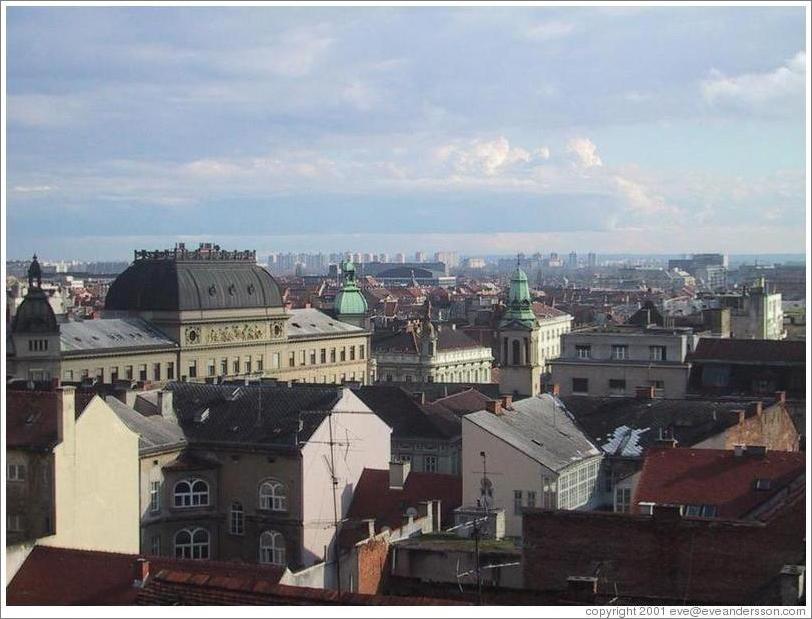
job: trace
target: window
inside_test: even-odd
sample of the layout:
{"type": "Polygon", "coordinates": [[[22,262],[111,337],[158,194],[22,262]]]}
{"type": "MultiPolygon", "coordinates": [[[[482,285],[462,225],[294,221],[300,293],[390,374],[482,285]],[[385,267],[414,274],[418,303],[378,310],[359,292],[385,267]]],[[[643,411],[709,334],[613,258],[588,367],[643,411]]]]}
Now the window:
{"type": "Polygon", "coordinates": [[[316,350],[314,349],[309,350],[310,365],[315,365],[316,363],[316,350]]]}
{"type": "Polygon", "coordinates": [[[69,370],[65,369],[63,373],[63,380],[68,381],[72,381],[73,379],[73,370],[69,370]]]}
{"type": "Polygon", "coordinates": [[[209,488],[208,483],[203,480],[197,479],[192,479],[188,480],[183,480],[176,483],[174,489],[174,507],[186,507],[207,506],[209,503],[209,488]]]}
{"type": "Polygon", "coordinates": [[[717,516],[718,511],[716,505],[687,505],[683,507],[685,515],[707,518],[713,518],[717,516]]]}
{"type": "Polygon", "coordinates": [[[650,360],[657,361],[666,361],[666,346],[650,346],[650,360]]]}
{"type": "Polygon", "coordinates": [[[408,462],[410,463],[412,458],[410,454],[401,454],[399,457],[399,461],[402,462],[408,462]]]}
{"type": "Polygon", "coordinates": [[[233,360],[233,372],[235,375],[240,373],[240,358],[238,357],[233,360]]]}
{"type": "Polygon", "coordinates": [[[262,483],[259,490],[259,507],[264,510],[279,511],[287,511],[287,499],[285,486],[281,482],[274,480],[270,480],[262,483]]]}
{"type": "Polygon", "coordinates": [[[161,539],[160,535],[156,535],[151,538],[151,554],[154,556],[161,556],[161,539]]]}
{"type": "Polygon", "coordinates": [[[167,380],[174,380],[175,375],[174,368],[174,362],[168,362],[167,365],[167,380]]]}
{"type": "Polygon", "coordinates": [[[561,475],[558,482],[558,508],[563,509],[577,509],[588,503],[592,497],[597,483],[599,464],[597,460],[580,463],[566,473],[561,475]]]}
{"type": "Polygon", "coordinates": [[[334,348],[333,347],[330,351],[330,361],[331,363],[335,363],[336,361],[336,349],[334,348]]]}
{"type": "Polygon", "coordinates": [[[320,363],[324,365],[327,361],[327,353],[326,349],[322,348],[321,350],[320,348],[320,363]]]}
{"type": "Polygon", "coordinates": [[[572,394],[588,394],[589,390],[588,385],[588,378],[572,378],[572,394]]]}
{"type": "Polygon", "coordinates": [[[193,360],[189,362],[188,372],[188,376],[191,378],[196,378],[197,376],[197,364],[196,360],[193,360]]]}
{"type": "Polygon", "coordinates": [[[244,365],[245,373],[248,374],[252,373],[252,360],[250,356],[247,356],[244,362],[244,365]]]}
{"type": "Polygon", "coordinates": [[[110,378],[111,382],[114,382],[118,380],[119,376],[118,367],[116,366],[112,366],[110,372],[110,378]]]}
{"type": "Polygon", "coordinates": [[[340,351],[340,361],[342,362],[346,361],[346,348],[344,348],[342,347],[340,351]]]}
{"type": "Polygon", "coordinates": [[[133,379],[133,366],[129,365],[125,367],[125,377],[128,381],[133,379]]]}
{"type": "Polygon", "coordinates": [[[523,492],[520,490],[514,490],[514,515],[521,515],[522,511],[523,499],[523,492]]]}
{"type": "Polygon", "coordinates": [[[363,344],[359,346],[359,359],[363,360],[365,357],[365,344],[364,346],[363,344]]]}
{"type": "Polygon", "coordinates": [[[306,354],[305,350],[300,350],[299,353],[299,365],[301,366],[305,366],[306,364],[306,354]]]}
{"type": "Polygon", "coordinates": [[[626,383],[625,379],[609,379],[609,390],[612,395],[624,395],[626,388],[626,383]]]}
{"type": "Polygon", "coordinates": [[[211,376],[215,376],[216,372],[216,366],[215,359],[208,359],[207,363],[208,371],[208,376],[213,377],[211,376]]]}
{"type": "Polygon", "coordinates": [[[160,511],[160,485],[161,485],[159,481],[151,481],[150,484],[150,512],[154,513],[160,511]]]}
{"type": "Polygon", "coordinates": [[[228,375],[228,360],[226,359],[221,359],[221,364],[220,362],[221,368],[221,375],[226,376],[224,375],[228,375]]]}
{"type": "Polygon", "coordinates": [[[161,368],[160,363],[154,363],[153,366],[153,378],[156,382],[161,380],[161,368]]]}
{"type": "Polygon", "coordinates": [[[235,501],[231,504],[230,517],[230,533],[233,535],[244,535],[244,510],[242,505],[239,501],[235,501]]]}
{"type": "Polygon", "coordinates": [[[527,496],[527,506],[530,507],[535,507],[536,505],[536,492],[534,491],[528,491],[527,496]]]}
{"type": "Polygon", "coordinates": [[[392,382],[393,380],[393,376],[391,374],[387,374],[386,377],[386,381],[388,382],[392,382]]]}
{"type": "Polygon", "coordinates": [[[7,531],[12,532],[19,532],[23,531],[23,524],[21,515],[17,514],[12,514],[8,513],[7,516],[7,531]]]}
{"type": "Polygon", "coordinates": [[[350,356],[350,360],[353,361],[355,360],[356,354],[356,350],[355,346],[350,346],[349,350],[350,356]]]}
{"type": "Polygon", "coordinates": [[[631,487],[619,487],[615,489],[615,512],[629,512],[631,507],[631,487]]]}
{"type": "Polygon", "coordinates": [[[147,365],[145,364],[140,364],[139,367],[139,380],[142,381],[146,381],[147,379],[147,365]]]}
{"type": "Polygon", "coordinates": [[[174,539],[175,558],[188,559],[209,559],[209,533],[205,529],[199,528],[195,529],[183,529],[177,532],[174,539]]]}
{"type": "Polygon", "coordinates": [[[520,343],[518,339],[514,339],[512,343],[512,365],[520,365],[520,343]]]}
{"type": "Polygon", "coordinates": [[[25,464],[7,464],[7,481],[24,481],[26,478],[26,468],[25,464]]]}
{"type": "MultiPolygon", "coordinates": [[[[256,368],[258,372],[263,372],[263,356],[258,354],[256,361],[256,368]]],[[[276,368],[279,364],[279,354],[274,352],[274,356],[276,359],[276,368]]]]}
{"type": "Polygon", "coordinates": [[[426,472],[437,473],[437,456],[425,455],[424,458],[424,471],[426,472]]]}
{"type": "Polygon", "coordinates": [[[612,359],[617,360],[624,360],[628,357],[627,353],[628,347],[625,345],[612,345],[612,359]]]}
{"type": "Polygon", "coordinates": [[[591,357],[591,345],[576,345],[575,347],[576,353],[576,358],[587,359],[591,357]]]}
{"type": "Polygon", "coordinates": [[[279,532],[266,530],[260,535],[260,563],[264,564],[285,565],[285,548],[283,536],[279,532]]]}
{"type": "MultiPolygon", "coordinates": [[[[104,381],[104,368],[96,368],[94,371],[95,378],[102,382],[104,381]]],[[[142,380],[146,381],[146,364],[143,367],[143,376],[142,380]]]]}

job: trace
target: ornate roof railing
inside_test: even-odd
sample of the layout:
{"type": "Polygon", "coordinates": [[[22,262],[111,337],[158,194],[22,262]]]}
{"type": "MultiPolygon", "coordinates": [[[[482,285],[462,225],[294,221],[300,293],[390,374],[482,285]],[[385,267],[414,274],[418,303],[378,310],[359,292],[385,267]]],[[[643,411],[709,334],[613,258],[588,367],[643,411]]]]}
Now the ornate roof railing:
{"type": "Polygon", "coordinates": [[[220,246],[209,243],[203,243],[195,250],[187,249],[183,243],[178,243],[174,249],[160,250],[134,250],[134,261],[212,261],[249,262],[256,263],[256,250],[222,250],[220,246]]]}

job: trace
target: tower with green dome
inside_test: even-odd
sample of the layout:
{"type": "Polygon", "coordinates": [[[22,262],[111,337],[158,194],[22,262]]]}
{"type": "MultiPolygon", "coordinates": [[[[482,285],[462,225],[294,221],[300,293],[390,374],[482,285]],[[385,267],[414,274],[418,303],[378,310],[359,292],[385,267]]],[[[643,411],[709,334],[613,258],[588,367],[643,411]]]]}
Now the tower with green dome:
{"type": "Polygon", "coordinates": [[[341,289],[334,299],[334,313],[337,320],[365,328],[368,309],[367,302],[357,284],[355,266],[350,260],[341,264],[343,282],[341,289]]]}
{"type": "Polygon", "coordinates": [[[541,391],[541,375],[542,369],[539,352],[540,340],[540,325],[533,311],[527,275],[518,264],[512,275],[506,302],[506,309],[499,323],[498,333],[500,376],[500,392],[517,396],[535,396],[541,391]]]}

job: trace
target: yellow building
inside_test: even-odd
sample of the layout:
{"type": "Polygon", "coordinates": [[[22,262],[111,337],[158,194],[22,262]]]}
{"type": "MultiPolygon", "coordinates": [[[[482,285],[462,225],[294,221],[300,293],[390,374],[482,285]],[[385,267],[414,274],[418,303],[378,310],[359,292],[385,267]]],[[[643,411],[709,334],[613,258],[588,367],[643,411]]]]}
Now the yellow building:
{"type": "Polygon", "coordinates": [[[315,309],[285,310],[277,283],[267,271],[257,264],[254,251],[223,251],[217,245],[203,244],[196,250],[188,250],[180,243],[174,250],[135,252],[134,262],[111,285],[106,298],[104,319],[58,323],[41,289],[40,270],[35,257],[29,272],[29,292],[14,318],[7,367],[11,377],[32,380],[60,379],[67,382],[97,379],[104,383],[119,380],[161,383],[169,381],[212,382],[222,378],[271,377],[287,381],[333,383],[351,381],[369,384],[374,378],[374,366],[370,360],[370,333],[364,329],[335,319],[315,309]]]}

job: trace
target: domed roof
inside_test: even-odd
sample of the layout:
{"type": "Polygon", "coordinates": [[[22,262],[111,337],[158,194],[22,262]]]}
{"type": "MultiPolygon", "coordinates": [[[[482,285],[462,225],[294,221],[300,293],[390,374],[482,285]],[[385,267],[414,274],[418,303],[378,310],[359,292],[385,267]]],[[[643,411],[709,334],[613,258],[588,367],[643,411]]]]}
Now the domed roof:
{"type": "Polygon", "coordinates": [[[256,264],[253,252],[224,252],[216,246],[189,252],[181,246],[180,250],[156,252],[136,252],[136,261],[115,279],[107,294],[105,309],[127,311],[167,311],[241,309],[279,307],[283,305],[278,285],[268,271],[256,264]]]}
{"type": "Polygon", "coordinates": [[[368,307],[367,302],[357,285],[355,277],[354,263],[348,262],[341,265],[344,272],[344,282],[341,290],[336,296],[334,302],[334,311],[336,316],[357,315],[361,315],[366,314],[368,307]]]}
{"type": "Polygon", "coordinates": [[[12,333],[59,333],[59,329],[54,312],[49,302],[47,294],[40,288],[32,287],[16,311],[12,324],[12,333]]]}

